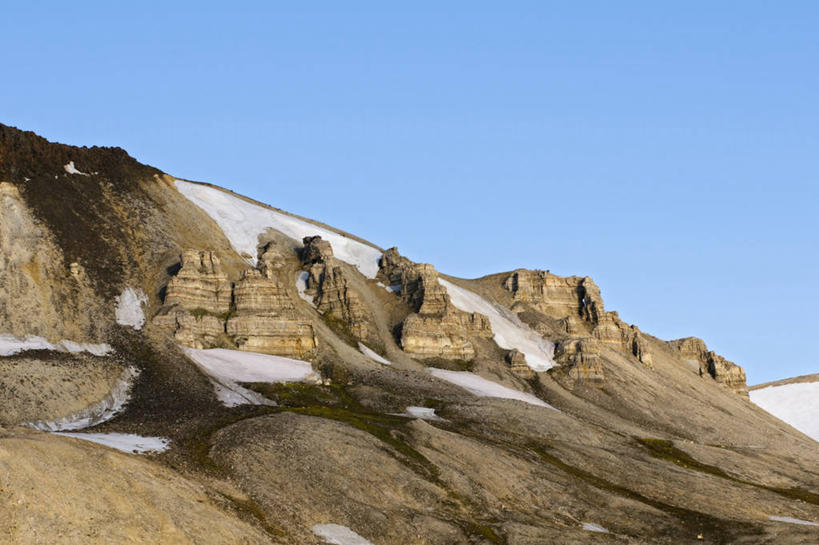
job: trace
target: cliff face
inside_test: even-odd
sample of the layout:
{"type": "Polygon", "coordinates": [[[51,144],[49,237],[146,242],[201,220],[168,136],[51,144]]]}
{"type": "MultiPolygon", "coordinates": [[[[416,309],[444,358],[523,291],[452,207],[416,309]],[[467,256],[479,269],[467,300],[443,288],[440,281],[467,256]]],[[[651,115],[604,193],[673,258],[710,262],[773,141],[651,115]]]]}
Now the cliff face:
{"type": "Polygon", "coordinates": [[[290,357],[310,358],[317,344],[311,323],[298,319],[295,307],[277,272],[278,267],[272,264],[271,252],[267,253],[259,269],[245,269],[236,283],[230,281],[214,252],[189,250],[182,254],[180,271],[169,281],[163,306],[152,322],[173,333],[176,340],[183,345],[200,349],[204,348],[223,347],[290,357]]]}
{"type": "Polygon", "coordinates": [[[0,500],[13,508],[0,518],[0,533],[25,542],[74,542],[93,535],[104,541],[188,542],[320,543],[312,530],[316,525],[343,524],[372,543],[404,545],[505,543],[509,545],[611,543],[815,543],[815,527],[771,521],[769,515],[819,522],[816,443],[747,402],[743,369],[709,350],[699,338],[660,341],[606,309],[598,286],[587,276],[564,277],[523,269],[472,280],[457,279],[338,230],[205,184],[185,183],[136,162],[121,150],[64,146],[0,126],[0,423],[0,500]],[[62,436],[10,428],[40,420],[68,419],[109,397],[124,370],[134,370],[123,406],[88,431],[168,438],[170,449],[145,460],[62,436]],[[118,318],[118,308],[129,289],[139,294],[129,314],[145,313],[143,328],[118,318]],[[128,474],[129,483],[102,477],[128,474]],[[531,365],[535,354],[544,360],[537,370],[531,365]]]}
{"type": "Polygon", "coordinates": [[[472,360],[476,355],[473,338],[492,338],[492,333],[488,318],[478,313],[467,313],[455,307],[445,289],[439,282],[439,275],[432,265],[414,263],[399,254],[396,247],[384,253],[380,265],[379,277],[390,285],[400,285],[400,297],[415,311],[406,318],[401,326],[400,344],[404,351],[416,357],[425,358],[432,357],[453,360],[472,360]]]}
{"type": "MultiPolygon", "coordinates": [[[[545,271],[516,270],[503,281],[503,287],[512,294],[513,308],[542,329],[558,335],[562,333],[568,339],[559,348],[561,362],[571,368],[570,375],[575,378],[591,377],[594,382],[604,381],[602,369],[595,365],[590,369],[585,360],[595,361],[595,355],[589,358],[581,357],[583,351],[593,354],[599,350],[598,344],[611,346],[633,357],[648,368],[653,367],[653,350],[651,341],[636,326],[624,324],[616,312],[605,311],[599,288],[587,277],[559,277],[545,271]],[[554,331],[546,317],[558,320],[558,331],[554,331]]],[[[708,349],[702,340],[693,337],[667,342],[679,359],[681,366],[689,368],[700,376],[712,379],[735,393],[747,397],[747,388],[744,370],[740,367],[708,349]]]]}
{"type": "Polygon", "coordinates": [[[739,366],[729,361],[712,351],[708,350],[706,344],[701,339],[694,337],[689,337],[668,342],[669,346],[678,353],[685,363],[695,368],[700,376],[711,378],[735,392],[746,397],[748,396],[748,389],[744,370],[739,366]]]}

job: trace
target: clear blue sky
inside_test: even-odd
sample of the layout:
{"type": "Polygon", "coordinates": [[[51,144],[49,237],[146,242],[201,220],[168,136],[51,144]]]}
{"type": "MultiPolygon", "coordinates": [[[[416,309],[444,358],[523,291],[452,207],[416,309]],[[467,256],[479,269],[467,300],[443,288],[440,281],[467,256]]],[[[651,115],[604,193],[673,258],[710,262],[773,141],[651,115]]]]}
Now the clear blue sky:
{"type": "Polygon", "coordinates": [[[455,275],[469,277],[521,267],[592,276],[602,288],[607,308],[663,339],[694,335],[747,369],[750,383],[819,371],[819,313],[819,2],[406,2],[398,9],[393,2],[189,2],[123,3],[99,2],[5,3],[0,20],[0,120],[66,143],[122,146],[139,159],[177,176],[219,184],[291,211],[328,222],[455,275]]]}

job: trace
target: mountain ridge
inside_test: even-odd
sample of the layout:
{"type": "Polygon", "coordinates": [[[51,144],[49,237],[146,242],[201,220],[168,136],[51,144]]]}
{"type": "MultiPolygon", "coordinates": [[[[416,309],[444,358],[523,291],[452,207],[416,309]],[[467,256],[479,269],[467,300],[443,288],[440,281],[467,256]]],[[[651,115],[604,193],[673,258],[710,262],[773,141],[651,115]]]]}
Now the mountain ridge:
{"type": "MultiPolygon", "coordinates": [[[[258,542],[322,543],[313,527],[341,524],[375,545],[422,543],[813,543],[819,518],[819,457],[815,442],[749,402],[742,369],[711,352],[699,338],[661,341],[605,309],[599,288],[587,277],[565,277],[522,269],[462,280],[323,224],[287,213],[213,185],[187,182],[139,164],[121,149],[68,147],[0,126],[0,349],[0,386],[14,392],[0,412],[0,463],[8,469],[25,448],[15,437],[67,446],[76,440],[24,429],[14,404],[26,399],[26,412],[58,391],[87,404],[128,367],[137,370],[120,412],[81,431],[167,438],[170,449],[139,461],[201,488],[220,516],[220,528],[234,527],[258,542]],[[64,338],[72,343],[106,343],[111,352],[97,356],[53,349],[64,338]],[[129,315],[144,313],[144,321],[121,322],[114,311],[131,292],[129,315]],[[72,392],[62,387],[68,367],[86,376],[87,383],[71,378],[72,392]]],[[[58,535],[61,524],[27,521],[22,507],[0,522],[21,543],[31,543],[40,532],[58,535]]],[[[200,543],[202,538],[177,517],[174,532],[142,533],[143,539],[200,543]]],[[[87,530],[111,541],[122,513],[111,511],[106,522],[85,522],[87,530]]],[[[141,498],[138,509],[154,510],[162,492],[148,470],[137,478],[154,492],[141,498]]],[[[23,485],[16,481],[3,486],[9,505],[16,505],[23,485]]],[[[36,420],[71,419],[53,403],[36,420]]],[[[116,461],[112,467],[92,463],[77,472],[114,471],[127,462],[116,461]]],[[[27,485],[50,491],[48,480],[31,477],[27,485]]],[[[90,444],[82,448],[102,456],[107,447],[90,444]]],[[[62,487],[53,493],[82,501],[62,487]]]]}

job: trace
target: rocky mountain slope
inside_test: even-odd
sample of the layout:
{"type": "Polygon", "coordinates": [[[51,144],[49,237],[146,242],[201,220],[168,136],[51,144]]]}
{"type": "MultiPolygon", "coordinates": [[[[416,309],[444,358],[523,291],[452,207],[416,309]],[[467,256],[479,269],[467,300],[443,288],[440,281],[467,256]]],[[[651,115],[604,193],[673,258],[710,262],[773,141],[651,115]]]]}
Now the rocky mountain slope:
{"type": "Polygon", "coordinates": [[[517,270],[476,279],[459,279],[316,221],[298,217],[214,186],[181,180],[143,165],[117,148],[82,148],[52,143],[32,133],[0,125],[0,496],[0,531],[15,543],[104,543],[128,541],[179,543],[499,544],[588,543],[815,543],[819,537],[819,450],[815,441],[750,402],[742,368],[709,350],[701,339],[660,340],[606,310],[599,287],[588,277],[561,277],[546,271],[517,270]]]}

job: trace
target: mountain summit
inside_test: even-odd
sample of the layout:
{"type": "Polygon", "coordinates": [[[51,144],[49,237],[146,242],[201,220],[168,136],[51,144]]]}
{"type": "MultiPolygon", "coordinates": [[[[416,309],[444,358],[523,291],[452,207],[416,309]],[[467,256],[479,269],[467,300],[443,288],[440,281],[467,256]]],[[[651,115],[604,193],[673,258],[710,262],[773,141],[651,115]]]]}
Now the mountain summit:
{"type": "Polygon", "coordinates": [[[712,351],[698,337],[663,341],[622,320],[604,304],[600,288],[587,276],[562,277],[545,270],[518,270],[465,280],[317,221],[297,216],[212,185],[182,180],[140,163],[118,148],[82,148],[48,142],[37,135],[0,124],[0,492],[3,502],[0,530],[13,543],[212,543],[387,544],[816,543],[819,536],[819,453],[816,442],[751,402],[743,369],[712,351]]]}

